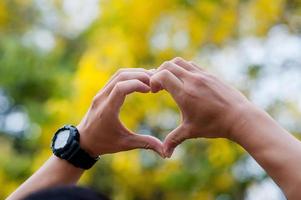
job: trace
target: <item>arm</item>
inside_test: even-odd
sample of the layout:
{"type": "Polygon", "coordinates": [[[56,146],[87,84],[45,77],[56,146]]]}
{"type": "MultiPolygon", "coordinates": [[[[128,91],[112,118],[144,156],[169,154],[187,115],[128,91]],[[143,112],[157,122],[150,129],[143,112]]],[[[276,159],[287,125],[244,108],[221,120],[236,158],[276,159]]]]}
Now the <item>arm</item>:
{"type": "Polygon", "coordinates": [[[192,62],[188,62],[181,58],[177,58],[161,65],[155,74],[151,78],[151,88],[153,92],[157,92],[162,89],[166,89],[173,97],[181,110],[182,116],[182,121],[181,125],[170,133],[166,138],[164,142],[164,152],[167,157],[171,156],[176,146],[186,139],[203,137],[210,138],[226,138],[231,139],[239,144],[248,151],[267,172],[283,190],[289,199],[297,199],[301,194],[301,159],[299,159],[301,152],[301,143],[295,138],[281,127],[266,113],[258,108],[246,99],[240,92],[224,83],[212,75],[206,72],[192,62]]]}
{"type": "MultiPolygon", "coordinates": [[[[127,95],[134,92],[139,92],[146,93],[150,91],[149,83],[151,72],[144,69],[134,69],[125,69],[117,72],[103,89],[95,96],[88,112],[77,127],[80,134],[80,147],[93,156],[94,156],[123,151],[139,148],[155,150],[159,155],[163,155],[162,145],[161,141],[151,136],[135,134],[123,126],[119,119],[119,111],[127,95]]],[[[53,156],[51,156],[48,161],[13,193],[7,198],[10,200],[21,199],[29,194],[38,190],[60,185],[76,184],[83,173],[84,170],[75,167],[66,161],[53,156]]]]}
{"type": "Polygon", "coordinates": [[[67,185],[72,184],[76,184],[79,179],[83,173],[85,171],[70,164],[66,161],[58,158],[54,156],[51,156],[37,172],[36,172],[27,180],[12,194],[6,199],[8,200],[21,199],[31,193],[41,189],[47,188],[53,186],[67,185]]]}
{"type": "Polygon", "coordinates": [[[301,161],[299,158],[301,154],[301,142],[281,127],[265,112],[252,105],[242,112],[244,113],[240,122],[233,127],[232,132],[232,139],[246,149],[257,161],[283,190],[288,199],[299,199],[301,194],[300,188],[301,184],[301,161]]]}

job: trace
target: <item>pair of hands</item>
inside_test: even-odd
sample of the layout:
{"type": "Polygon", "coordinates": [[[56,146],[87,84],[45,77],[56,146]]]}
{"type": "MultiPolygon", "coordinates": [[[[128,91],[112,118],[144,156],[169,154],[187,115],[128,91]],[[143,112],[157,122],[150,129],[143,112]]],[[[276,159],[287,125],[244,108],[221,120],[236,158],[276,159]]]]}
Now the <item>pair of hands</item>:
{"type": "Polygon", "coordinates": [[[243,114],[245,109],[250,103],[240,92],[219,80],[214,76],[206,72],[192,62],[189,62],[181,58],[176,58],[172,60],[165,62],[156,70],[149,70],[138,68],[120,70],[116,73],[102,90],[96,94],[86,115],[77,127],[81,135],[81,146],[93,156],[140,148],[153,150],[163,157],[170,157],[176,147],[186,139],[203,137],[210,138],[218,138],[218,137],[231,139],[233,130],[243,122],[243,114]],[[178,127],[168,134],[163,143],[158,139],[152,136],[135,134],[122,125],[119,119],[119,111],[127,95],[136,92],[146,93],[151,92],[155,93],[163,89],[170,93],[181,110],[182,118],[182,122],[178,127]]]}

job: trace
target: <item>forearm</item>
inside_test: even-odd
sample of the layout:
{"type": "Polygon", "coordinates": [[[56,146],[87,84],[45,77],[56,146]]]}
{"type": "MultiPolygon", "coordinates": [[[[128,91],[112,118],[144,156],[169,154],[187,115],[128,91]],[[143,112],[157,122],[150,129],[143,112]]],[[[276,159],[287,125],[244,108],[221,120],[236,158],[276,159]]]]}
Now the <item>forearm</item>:
{"type": "Polygon", "coordinates": [[[59,129],[56,133],[52,141],[52,149],[54,154],[66,160],[62,160],[53,156],[33,175],[14,192],[8,199],[10,200],[21,199],[27,195],[38,190],[54,186],[61,185],[75,184],[83,173],[82,169],[74,167],[71,163],[84,169],[89,169],[99,159],[95,157],[100,155],[125,151],[138,148],[151,149],[155,151],[163,157],[163,151],[162,142],[158,139],[152,136],[135,134],[122,125],[118,117],[120,109],[127,95],[136,92],[146,93],[150,92],[150,77],[154,72],[138,68],[133,69],[124,69],[117,72],[103,89],[96,94],[88,111],[78,126],[78,130],[74,127],[69,125],[59,129]]]}
{"type": "Polygon", "coordinates": [[[35,173],[25,182],[13,193],[8,197],[8,200],[18,200],[23,198],[29,194],[38,190],[54,186],[73,184],[77,183],[83,172],[83,169],[77,168],[70,164],[66,161],[58,158],[52,155],[47,162],[35,173]]]}
{"type": "Polygon", "coordinates": [[[282,128],[267,114],[254,106],[250,106],[244,113],[247,113],[240,119],[242,119],[237,125],[233,127],[231,135],[235,141],[248,151],[267,172],[283,190],[289,199],[295,199],[300,196],[301,192],[299,189],[301,186],[301,159],[298,158],[301,156],[301,143],[293,136],[282,128]]]}

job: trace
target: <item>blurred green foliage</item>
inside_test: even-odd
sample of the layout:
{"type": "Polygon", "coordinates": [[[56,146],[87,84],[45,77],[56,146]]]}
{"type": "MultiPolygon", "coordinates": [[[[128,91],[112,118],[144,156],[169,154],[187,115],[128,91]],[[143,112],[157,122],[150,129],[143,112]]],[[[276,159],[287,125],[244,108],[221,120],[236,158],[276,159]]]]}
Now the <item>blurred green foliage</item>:
{"type": "MultiPolygon", "coordinates": [[[[180,56],[190,59],[197,57],[200,49],[207,44],[222,47],[226,42],[250,35],[263,37],[271,27],[279,23],[287,24],[293,32],[299,32],[300,24],[296,18],[300,14],[301,2],[285,0],[199,0],[134,1],[101,0],[98,5],[100,12],[92,24],[77,34],[66,34],[61,26],[51,26],[45,22],[45,13],[37,1],[25,0],[1,0],[0,5],[0,87],[3,94],[9,101],[8,108],[0,112],[3,119],[12,112],[20,110],[28,115],[28,124],[22,133],[11,133],[2,127],[0,138],[0,198],[7,196],[45,161],[51,153],[49,147],[50,140],[54,131],[65,123],[78,123],[88,107],[92,98],[119,67],[140,67],[151,68],[159,66],[165,60],[180,56]],[[28,42],[28,38],[42,36],[29,36],[36,28],[46,30],[53,36],[55,43],[51,49],[46,51],[32,43],[28,42]]],[[[253,179],[237,180],[231,171],[238,160],[244,159],[245,153],[240,147],[224,139],[189,141],[182,145],[172,160],[162,160],[153,153],[139,150],[104,156],[98,164],[82,178],[81,183],[92,187],[109,195],[114,199],[216,199],[243,199],[246,189],[253,179]]],[[[133,95],[128,98],[121,114],[122,121],[131,129],[141,133],[150,133],[162,139],[171,130],[179,123],[179,112],[174,102],[165,91],[158,94],[133,95]]],[[[48,1],[60,20],[64,21],[64,1],[48,1]]],[[[260,66],[249,67],[248,75],[251,81],[258,77],[260,66]]]]}

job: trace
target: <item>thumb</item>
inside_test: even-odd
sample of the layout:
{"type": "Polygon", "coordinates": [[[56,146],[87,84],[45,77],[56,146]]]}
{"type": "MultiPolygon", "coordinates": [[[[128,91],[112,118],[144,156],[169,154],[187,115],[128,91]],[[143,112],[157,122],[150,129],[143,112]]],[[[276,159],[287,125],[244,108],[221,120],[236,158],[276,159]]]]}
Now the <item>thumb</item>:
{"type": "Polygon", "coordinates": [[[140,148],[143,149],[151,149],[158,153],[161,157],[164,157],[163,149],[163,145],[161,141],[157,138],[149,135],[147,135],[131,134],[129,140],[129,148],[132,149],[140,148]]]}
{"type": "Polygon", "coordinates": [[[185,128],[181,125],[175,129],[167,135],[164,141],[163,146],[164,156],[170,158],[174,151],[176,147],[180,144],[186,139],[187,139],[187,132],[185,128]]]}

